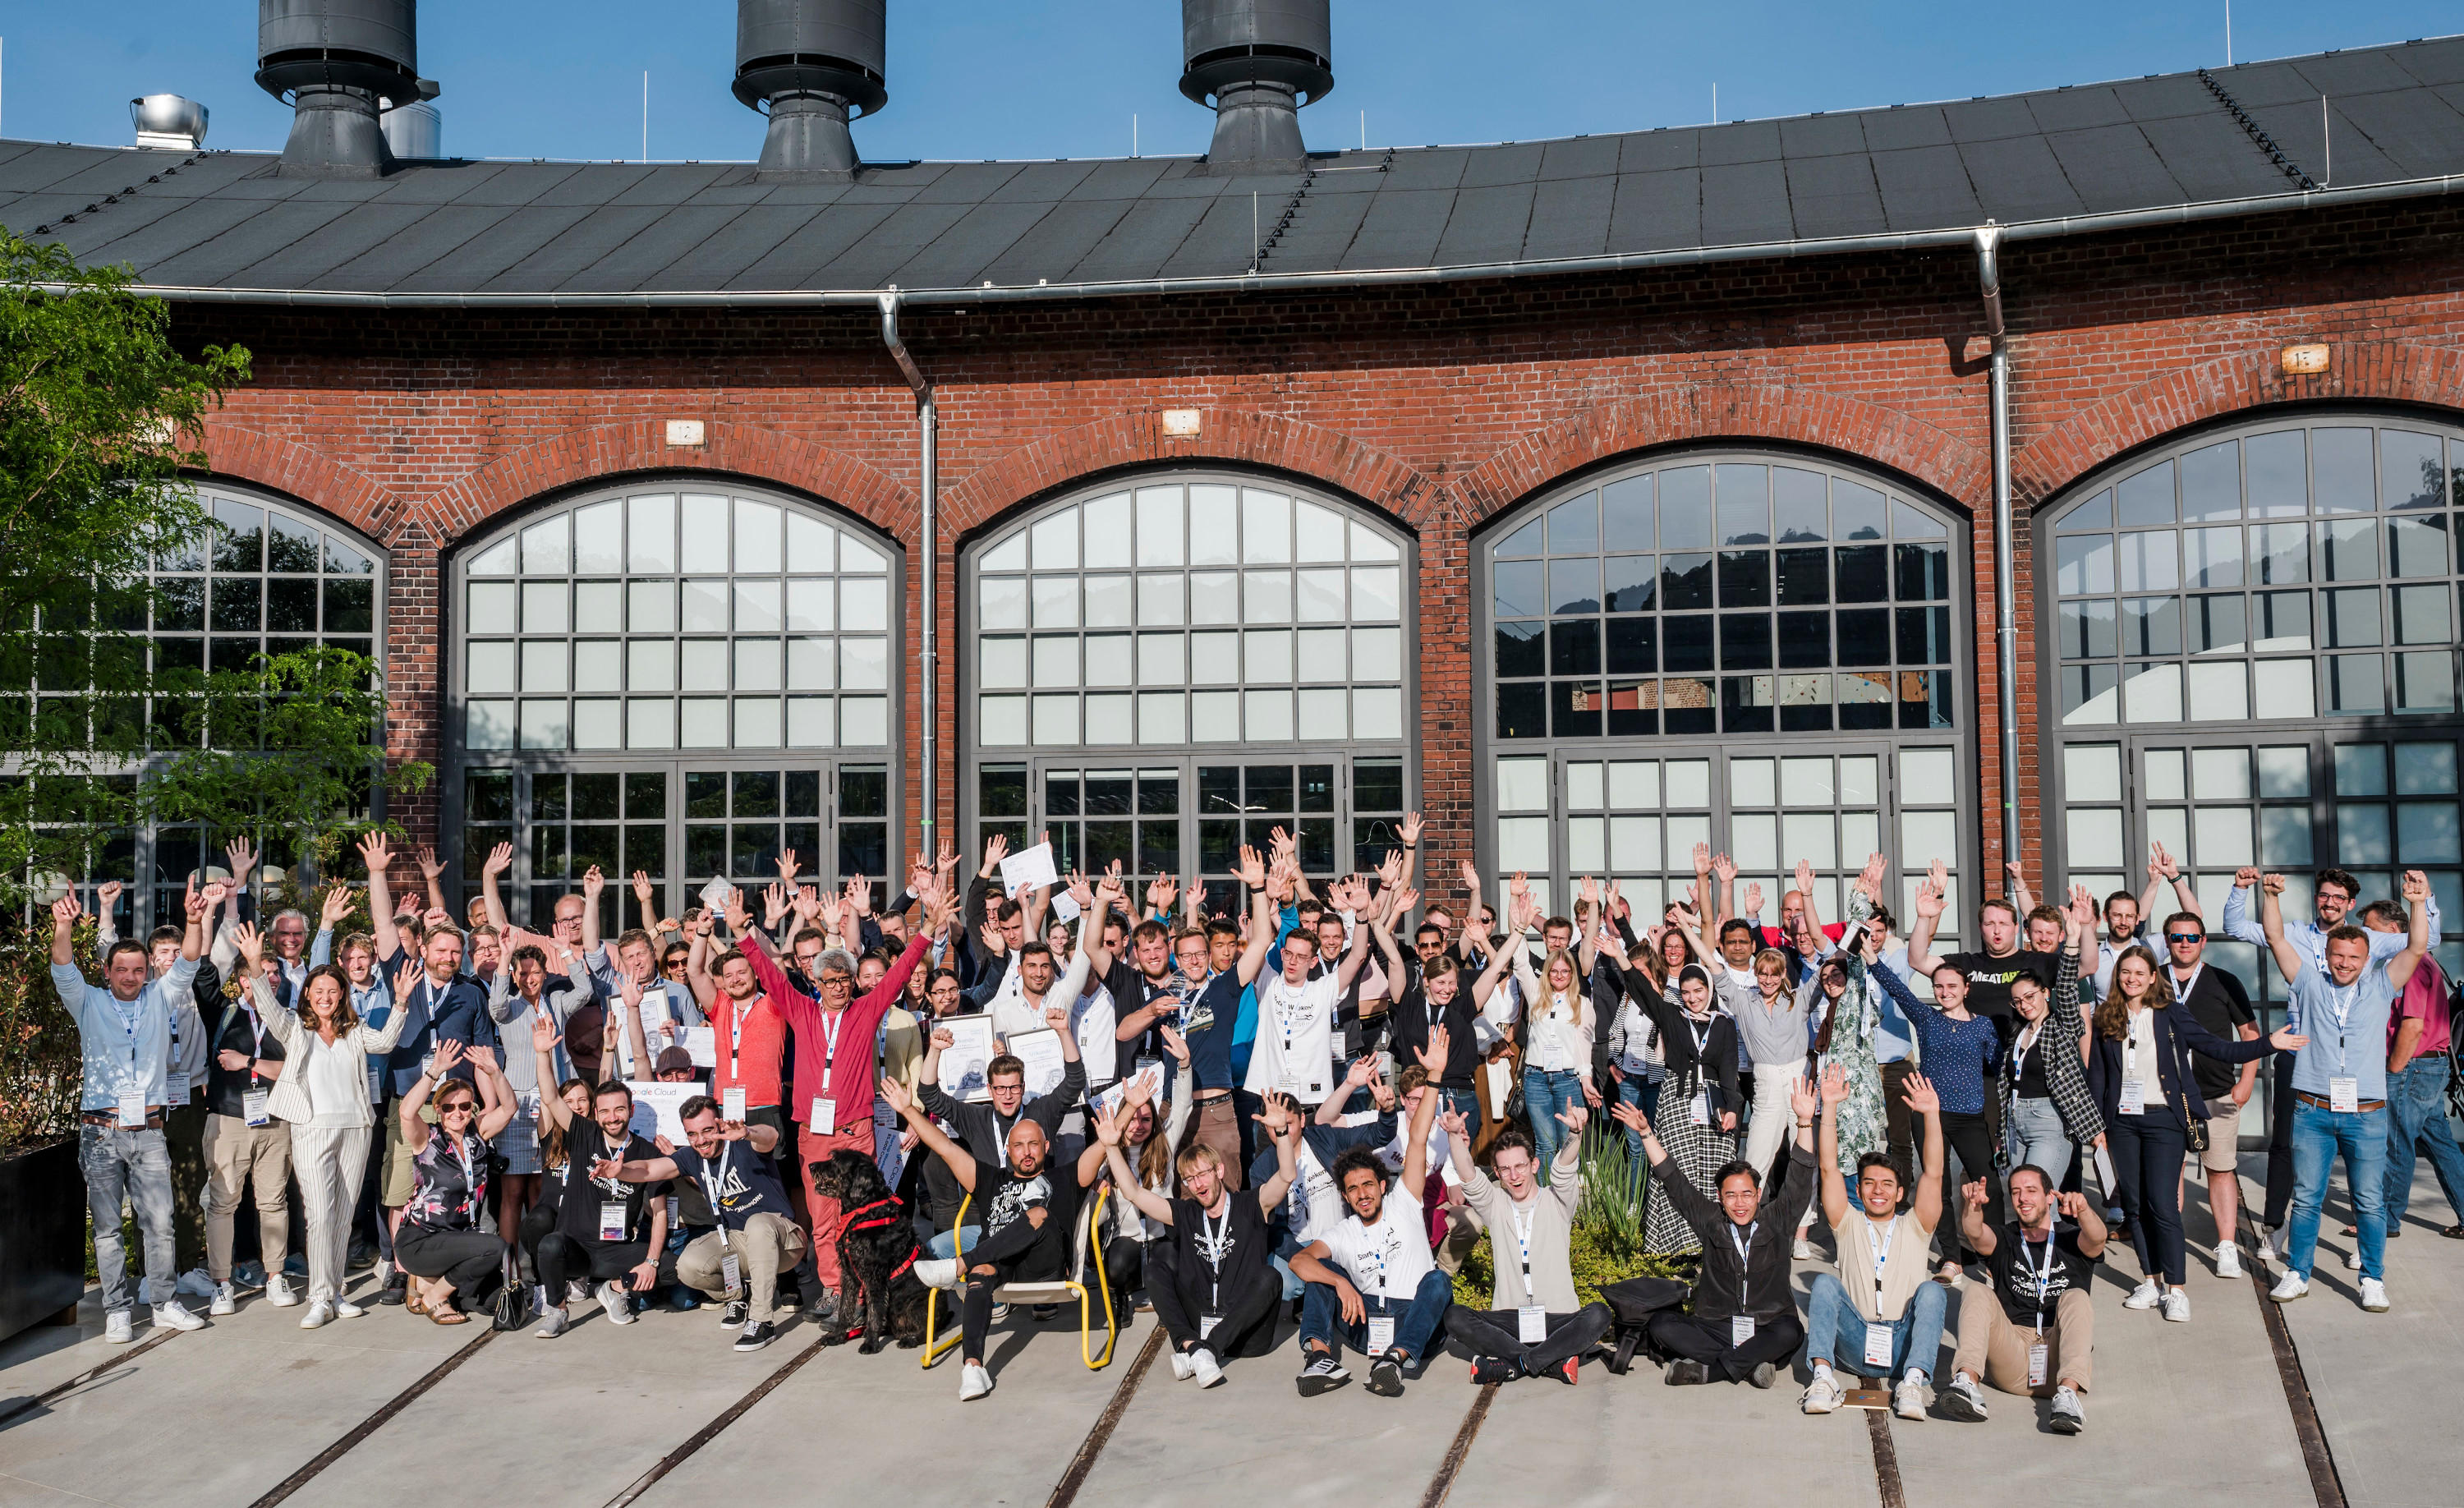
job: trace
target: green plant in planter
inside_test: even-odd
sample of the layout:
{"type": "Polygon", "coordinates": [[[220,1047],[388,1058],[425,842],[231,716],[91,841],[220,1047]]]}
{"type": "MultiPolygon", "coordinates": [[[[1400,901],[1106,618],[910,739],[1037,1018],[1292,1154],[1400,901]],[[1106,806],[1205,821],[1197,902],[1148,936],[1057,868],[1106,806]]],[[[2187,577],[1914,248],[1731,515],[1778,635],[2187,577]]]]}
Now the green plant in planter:
{"type": "MultiPolygon", "coordinates": [[[[63,1013],[50,979],[49,927],[39,929],[0,929],[0,1153],[75,1134],[81,1086],[82,1062],[78,1035],[63,1013]]],[[[92,957],[96,924],[89,918],[80,921],[75,938],[77,957],[92,957]]]]}
{"type": "MultiPolygon", "coordinates": [[[[1585,1304],[1599,1300],[1601,1288],[1638,1277],[1685,1278],[1689,1271],[1679,1261],[1643,1253],[1643,1210],[1623,1135],[1602,1134],[1595,1128],[1587,1134],[1578,1174],[1582,1185],[1570,1241],[1570,1268],[1578,1299],[1585,1304]]],[[[1494,1261],[1488,1238],[1484,1235],[1469,1253],[1453,1281],[1455,1302],[1485,1310],[1489,1306],[1494,1285],[1494,1261]]]]}

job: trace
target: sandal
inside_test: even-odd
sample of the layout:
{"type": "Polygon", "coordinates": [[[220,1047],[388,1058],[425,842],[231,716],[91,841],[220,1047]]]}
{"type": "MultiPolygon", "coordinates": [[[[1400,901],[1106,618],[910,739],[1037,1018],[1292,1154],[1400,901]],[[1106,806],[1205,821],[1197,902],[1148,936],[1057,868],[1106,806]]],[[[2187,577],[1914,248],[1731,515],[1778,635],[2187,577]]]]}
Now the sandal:
{"type": "Polygon", "coordinates": [[[2439,1233],[2442,1236],[2453,1239],[2464,1239],[2464,1222],[2441,1229],[2439,1233]]]}
{"type": "Polygon", "coordinates": [[[448,1303],[430,1307],[427,1312],[428,1316],[436,1325],[459,1325],[470,1322],[470,1316],[448,1303]]]}
{"type": "Polygon", "coordinates": [[[408,1313],[416,1315],[427,1315],[429,1310],[424,1298],[424,1280],[413,1278],[406,1286],[404,1306],[408,1313]]]}

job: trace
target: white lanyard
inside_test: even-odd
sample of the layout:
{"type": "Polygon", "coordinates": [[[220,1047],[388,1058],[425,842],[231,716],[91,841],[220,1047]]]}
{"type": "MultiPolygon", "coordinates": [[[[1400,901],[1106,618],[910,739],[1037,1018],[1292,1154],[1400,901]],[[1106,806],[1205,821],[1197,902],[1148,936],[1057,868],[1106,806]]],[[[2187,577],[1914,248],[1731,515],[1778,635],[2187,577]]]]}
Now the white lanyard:
{"type": "Polygon", "coordinates": [[[475,1209],[478,1193],[475,1182],[474,1165],[469,1153],[466,1140],[449,1137],[449,1144],[462,1169],[465,1180],[466,1194],[475,1209]]]}
{"type": "Polygon", "coordinates": [[[1873,1247],[1874,1279],[1879,1289],[1896,1231],[1903,1215],[1895,1214],[1888,1227],[1882,1228],[1878,1238],[1875,1229],[1875,1222],[1867,1215],[1869,1242],[1873,1247]]]}
{"type": "Polygon", "coordinates": [[[1759,1226],[1758,1220],[1744,1228],[1744,1235],[1739,1235],[1739,1229],[1732,1222],[1729,1226],[1728,1233],[1741,1259],[1741,1265],[1747,1262],[1749,1244],[1759,1226]]]}
{"type": "Polygon", "coordinates": [[[1531,1272],[1530,1238],[1536,1220],[1536,1193],[1532,1208],[1528,1212],[1509,1203],[1509,1213],[1514,1225],[1520,1250],[1521,1267],[1526,1296],[1529,1296],[1531,1272]]]}
{"type": "Polygon", "coordinates": [[[2042,1023],[2031,1023],[2014,1045],[2011,1068],[2011,1081],[2014,1096],[2023,1074],[2025,1059],[2041,1035],[2042,1023]]]}
{"type": "Polygon", "coordinates": [[[1228,1198],[1220,1223],[1201,1209],[1201,1234],[1200,1254],[1208,1262],[1211,1270],[1210,1286],[1210,1309],[1220,1308],[1220,1284],[1222,1243],[1228,1234],[1230,1204],[1228,1198]]]}
{"type": "Polygon", "coordinates": [[[739,1059],[745,1008],[744,1002],[730,998],[731,1041],[729,1074],[731,1080],[740,1081],[739,1059]]]}
{"type": "Polygon", "coordinates": [[[721,1177],[725,1170],[731,1145],[723,1139],[716,1162],[705,1161],[704,1181],[714,1217],[718,1223],[718,1232],[723,1248],[730,1245],[721,1204],[721,1177]]]}
{"type": "Polygon", "coordinates": [[[2020,1256],[2035,1281],[2035,1331],[2041,1336],[2043,1325],[2046,1293],[2056,1257],[2054,1233],[2049,1229],[2044,1244],[2044,1260],[2040,1266],[2028,1254],[2029,1242],[2023,1236],[2020,1256]]]}
{"type": "Polygon", "coordinates": [[[830,1098],[838,1042],[845,1021],[845,1012],[834,1013],[825,1011],[818,1013],[825,1044],[825,1074],[822,1088],[822,1098],[830,1098]]]}

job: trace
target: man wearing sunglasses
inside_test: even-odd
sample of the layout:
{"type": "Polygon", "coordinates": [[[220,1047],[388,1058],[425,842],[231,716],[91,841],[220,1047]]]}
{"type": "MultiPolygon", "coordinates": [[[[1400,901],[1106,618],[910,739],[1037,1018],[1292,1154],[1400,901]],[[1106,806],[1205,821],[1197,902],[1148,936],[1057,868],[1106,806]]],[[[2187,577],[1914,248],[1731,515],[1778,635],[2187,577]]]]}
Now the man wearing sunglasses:
{"type": "MultiPolygon", "coordinates": [[[[2209,1184],[2211,1208],[2217,1226],[2216,1275],[2226,1279],[2243,1277],[2235,1242],[2238,1212],[2238,1131],[2242,1109],[2254,1089],[2259,1062],[2227,1066],[2194,1055],[2191,1071],[2209,1121],[2209,1146],[2198,1154],[2209,1184]]],[[[2231,973],[2204,962],[2205,926],[2197,911],[2185,909],[2166,916],[2161,928],[2168,978],[2176,997],[2202,1026],[2221,1038],[2255,1039],[2259,1035],[2244,986],[2231,973]]]]}

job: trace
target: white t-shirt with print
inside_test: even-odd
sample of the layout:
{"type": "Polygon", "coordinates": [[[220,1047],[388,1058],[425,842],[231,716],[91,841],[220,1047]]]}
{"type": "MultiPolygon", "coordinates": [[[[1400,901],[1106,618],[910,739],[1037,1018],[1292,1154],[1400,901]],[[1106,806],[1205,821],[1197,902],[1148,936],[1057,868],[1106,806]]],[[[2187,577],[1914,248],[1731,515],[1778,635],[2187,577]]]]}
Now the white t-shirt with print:
{"type": "Polygon", "coordinates": [[[1381,1296],[1400,1304],[1413,1299],[1423,1277],[1435,1268],[1427,1223],[1418,1194],[1397,1185],[1387,1191],[1376,1223],[1365,1226],[1356,1214],[1348,1213],[1339,1223],[1317,1237],[1328,1245],[1331,1260],[1340,1264],[1363,1297],[1381,1296]]]}
{"type": "Polygon", "coordinates": [[[1342,995],[1332,973],[1291,987],[1279,973],[1259,985],[1256,1038],[1243,1087],[1256,1095],[1284,1089],[1305,1105],[1319,1105],[1333,1090],[1333,1018],[1342,995]]]}

